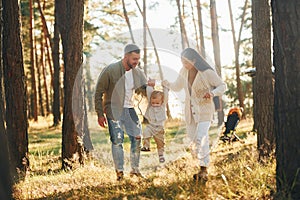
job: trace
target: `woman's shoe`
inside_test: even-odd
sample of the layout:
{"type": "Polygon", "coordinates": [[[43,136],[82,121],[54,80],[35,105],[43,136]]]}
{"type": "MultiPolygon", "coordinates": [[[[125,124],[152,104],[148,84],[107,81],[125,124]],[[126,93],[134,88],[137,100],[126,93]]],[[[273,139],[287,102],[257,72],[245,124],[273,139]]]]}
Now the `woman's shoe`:
{"type": "Polygon", "coordinates": [[[208,181],[208,174],[207,169],[206,167],[202,167],[202,165],[200,171],[196,174],[193,175],[194,180],[199,181],[206,181],[204,182],[208,181]]]}

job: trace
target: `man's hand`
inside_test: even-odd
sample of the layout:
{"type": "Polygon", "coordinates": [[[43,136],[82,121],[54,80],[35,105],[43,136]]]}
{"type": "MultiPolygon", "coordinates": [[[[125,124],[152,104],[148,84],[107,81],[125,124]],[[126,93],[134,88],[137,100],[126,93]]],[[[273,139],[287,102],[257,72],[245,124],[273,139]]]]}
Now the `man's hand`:
{"type": "Polygon", "coordinates": [[[98,118],[98,123],[101,127],[105,128],[107,124],[107,122],[106,117],[102,116],[101,116],[99,117],[98,118]]]}
{"type": "Polygon", "coordinates": [[[155,79],[151,79],[149,78],[148,82],[148,86],[154,87],[155,85],[155,79]]]}

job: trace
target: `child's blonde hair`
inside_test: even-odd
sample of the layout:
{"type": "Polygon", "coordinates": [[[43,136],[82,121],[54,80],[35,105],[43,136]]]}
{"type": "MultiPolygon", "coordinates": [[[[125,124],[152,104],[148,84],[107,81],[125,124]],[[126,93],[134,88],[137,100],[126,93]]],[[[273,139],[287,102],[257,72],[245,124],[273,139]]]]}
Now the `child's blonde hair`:
{"type": "Polygon", "coordinates": [[[162,103],[164,103],[164,93],[163,92],[158,90],[154,90],[151,94],[150,99],[154,98],[161,97],[162,103]]]}

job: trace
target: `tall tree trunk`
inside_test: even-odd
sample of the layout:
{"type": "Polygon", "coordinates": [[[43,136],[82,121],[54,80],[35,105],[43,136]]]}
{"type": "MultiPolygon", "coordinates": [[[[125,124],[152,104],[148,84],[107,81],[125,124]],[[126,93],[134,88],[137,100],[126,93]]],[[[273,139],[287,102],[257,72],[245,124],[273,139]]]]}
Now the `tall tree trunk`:
{"type": "MultiPolygon", "coordinates": [[[[88,126],[88,115],[86,103],[86,98],[83,98],[84,110],[84,125],[83,130],[84,134],[83,137],[84,151],[88,154],[94,149],[90,136],[90,132],[88,126]]],[[[84,96],[86,96],[86,90],[84,86],[84,96]]]]}
{"type": "Polygon", "coordinates": [[[229,11],[230,15],[230,19],[231,23],[233,40],[235,55],[235,65],[236,73],[237,91],[239,103],[239,106],[243,108],[245,107],[244,104],[244,96],[243,92],[242,87],[240,76],[239,54],[239,51],[241,40],[240,40],[242,28],[244,23],[244,18],[246,13],[247,3],[248,5],[248,0],[245,0],[245,3],[242,18],[241,23],[238,40],[236,38],[235,33],[236,35],[234,26],[233,17],[231,5],[231,0],[228,0],[229,11]]]}
{"type": "Polygon", "coordinates": [[[145,75],[147,76],[148,72],[147,67],[147,32],[146,15],[146,0],[143,0],[143,16],[142,14],[143,18],[143,50],[144,48],[143,53],[145,54],[143,54],[144,70],[145,75]]]}
{"type": "Polygon", "coordinates": [[[189,0],[190,6],[192,17],[193,24],[195,33],[195,37],[196,45],[198,52],[202,53],[201,52],[201,49],[199,44],[199,40],[198,33],[197,25],[194,13],[194,7],[192,1],[193,0],[189,0]]]}
{"type": "MultiPolygon", "coordinates": [[[[42,69],[42,71],[44,86],[45,97],[46,107],[47,115],[48,115],[50,110],[49,99],[49,88],[48,83],[46,77],[46,69],[44,49],[45,48],[41,48],[41,52],[40,65],[42,69]]],[[[43,44],[44,39],[43,41],[44,38],[43,37],[41,38],[42,42],[41,40],[42,45],[40,46],[44,47],[44,42],[43,44]]]]}
{"type": "MultiPolygon", "coordinates": [[[[218,31],[218,23],[217,16],[216,5],[215,0],[210,0],[210,7],[211,21],[212,37],[214,54],[214,58],[216,70],[217,74],[221,77],[222,77],[221,70],[220,48],[219,36],[218,31]]],[[[220,126],[222,125],[224,121],[224,117],[223,104],[221,99],[222,98],[218,99],[220,103],[220,107],[221,108],[217,109],[218,115],[218,125],[220,126]]]]}
{"type": "Polygon", "coordinates": [[[186,32],[184,23],[183,18],[182,12],[181,11],[181,7],[180,0],[176,0],[178,11],[178,16],[180,27],[181,39],[182,45],[182,49],[184,49],[189,46],[188,44],[188,40],[186,32]]]}
{"type": "Polygon", "coordinates": [[[93,100],[93,95],[92,86],[90,86],[94,83],[91,81],[93,81],[91,76],[90,65],[90,55],[87,55],[86,58],[85,73],[86,71],[85,75],[86,79],[85,77],[86,85],[86,95],[88,106],[88,112],[92,112],[94,107],[93,100]]]}
{"type": "Polygon", "coordinates": [[[275,147],[274,122],[273,105],[274,107],[274,98],[273,77],[272,73],[271,50],[271,34],[270,11],[270,6],[268,1],[254,0],[252,2],[252,22],[253,44],[253,64],[256,69],[256,74],[254,88],[255,91],[254,102],[256,109],[255,116],[254,118],[257,130],[257,147],[259,151],[260,160],[265,157],[269,157],[273,151],[275,147]]]}
{"type": "MultiPolygon", "coordinates": [[[[0,199],[12,199],[12,183],[10,171],[9,165],[10,166],[8,147],[7,139],[7,135],[5,127],[5,120],[4,115],[5,111],[4,106],[5,102],[4,101],[4,96],[3,73],[3,65],[1,61],[0,64],[0,170],[1,174],[0,185],[0,199]]],[[[0,1],[0,54],[0,60],[2,60],[2,30],[3,26],[2,13],[2,1],[0,1]]]]}
{"type": "Polygon", "coordinates": [[[128,28],[129,28],[129,32],[131,37],[132,43],[136,43],[135,42],[132,30],[131,25],[127,12],[125,2],[126,1],[122,0],[123,11],[124,17],[126,21],[128,28]]]}
{"type": "Polygon", "coordinates": [[[52,61],[50,53],[53,46],[53,42],[52,42],[50,33],[49,32],[45,17],[42,9],[40,4],[40,0],[37,0],[39,12],[40,12],[42,24],[42,30],[44,34],[45,40],[45,46],[47,55],[47,59],[46,59],[48,62],[51,78],[51,86],[53,86],[53,74],[52,61]]]}
{"type": "Polygon", "coordinates": [[[197,4],[197,8],[198,22],[199,31],[200,39],[200,51],[199,51],[204,57],[206,56],[205,53],[205,46],[204,37],[203,28],[202,15],[201,4],[200,0],[196,0],[197,4]]]}
{"type": "Polygon", "coordinates": [[[25,79],[23,61],[22,47],[20,34],[19,5],[17,0],[12,0],[8,1],[2,1],[3,6],[3,58],[6,103],[6,123],[11,163],[12,175],[15,181],[24,178],[29,167],[28,150],[28,124],[26,112],[27,112],[25,79]]]}
{"type": "Polygon", "coordinates": [[[60,62],[59,45],[60,39],[59,35],[58,20],[58,8],[57,9],[57,5],[58,7],[57,0],[55,2],[55,11],[54,34],[52,50],[52,56],[54,69],[53,80],[53,103],[52,107],[53,119],[53,126],[57,126],[60,122],[61,121],[60,102],[60,62]]]}
{"type": "MultiPolygon", "coordinates": [[[[39,63],[38,57],[37,50],[35,51],[35,55],[37,74],[38,91],[36,92],[38,92],[40,113],[40,115],[45,116],[43,101],[42,85],[41,80],[42,76],[41,71],[42,62],[43,58],[42,60],[43,55],[42,51],[43,47],[43,39],[41,36],[41,59],[39,63]]],[[[37,42],[38,41],[35,41],[35,45],[37,42]]],[[[35,48],[36,50],[36,45],[35,48]]]]}
{"type": "Polygon", "coordinates": [[[32,4],[32,0],[29,0],[29,14],[30,12],[29,20],[30,20],[29,24],[30,28],[29,27],[30,43],[30,64],[31,88],[30,95],[31,103],[31,107],[34,121],[38,121],[37,101],[37,93],[35,75],[35,69],[34,46],[34,42],[33,37],[34,39],[33,32],[33,11],[34,9],[32,4]]]}
{"type": "Polygon", "coordinates": [[[84,4],[84,0],[72,1],[74,0],[65,0],[66,16],[66,35],[62,35],[63,46],[64,64],[65,68],[64,73],[64,105],[62,135],[62,168],[67,169],[72,168],[72,164],[74,161],[75,154],[79,154],[79,160],[80,164],[83,164],[83,142],[84,114],[83,91],[82,65],[83,51],[83,22],[84,4]]]}
{"type": "Polygon", "coordinates": [[[272,9],[274,44],[274,51],[273,58],[275,69],[275,94],[274,111],[276,143],[276,175],[278,199],[300,199],[300,146],[300,136],[299,132],[300,128],[300,86],[299,82],[300,72],[300,51],[299,38],[300,32],[299,15],[300,5],[298,1],[272,0],[272,9]]]}

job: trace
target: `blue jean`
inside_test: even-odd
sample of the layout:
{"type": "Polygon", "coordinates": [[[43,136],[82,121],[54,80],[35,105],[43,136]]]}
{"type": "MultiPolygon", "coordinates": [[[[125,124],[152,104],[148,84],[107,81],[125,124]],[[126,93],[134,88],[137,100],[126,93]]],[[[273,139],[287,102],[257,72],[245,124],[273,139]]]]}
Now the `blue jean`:
{"type": "Polygon", "coordinates": [[[113,120],[108,118],[108,125],[110,136],[110,140],[112,144],[112,154],[114,162],[115,168],[118,171],[124,171],[124,152],[123,148],[124,136],[124,132],[126,132],[129,138],[131,144],[130,151],[130,161],[131,167],[134,172],[138,172],[140,156],[141,136],[141,124],[135,111],[134,108],[124,108],[121,117],[117,120],[113,120]]]}

